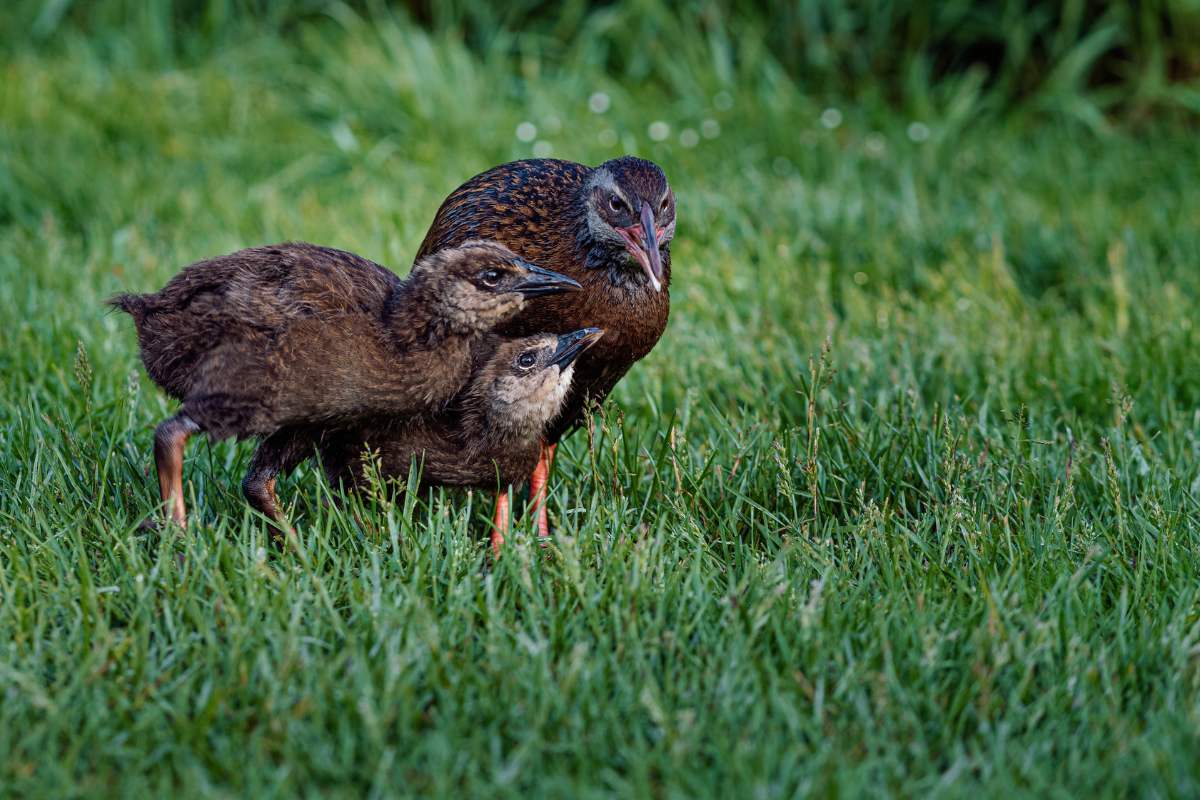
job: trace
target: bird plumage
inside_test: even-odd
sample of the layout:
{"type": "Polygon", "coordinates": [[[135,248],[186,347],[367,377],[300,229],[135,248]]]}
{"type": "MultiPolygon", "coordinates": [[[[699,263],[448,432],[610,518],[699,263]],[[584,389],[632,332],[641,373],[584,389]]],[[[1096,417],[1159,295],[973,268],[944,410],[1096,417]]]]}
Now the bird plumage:
{"type": "Polygon", "coordinates": [[[491,259],[503,265],[517,257],[499,245],[478,243],[433,254],[405,281],[378,264],[343,251],[298,242],[245,250],[188,266],[156,294],[118,296],[112,303],[134,316],[146,370],[168,393],[184,401],[184,409],[211,437],[268,435],[284,426],[307,423],[332,423],[369,414],[400,414],[435,411],[463,386],[471,369],[471,346],[485,331],[518,311],[523,301],[515,291],[508,297],[478,291],[469,279],[491,259]]]}
{"type": "Polygon", "coordinates": [[[571,386],[575,358],[601,338],[599,330],[587,329],[560,336],[544,334],[514,339],[489,336],[476,369],[457,402],[459,414],[449,415],[377,419],[351,430],[324,432],[316,441],[320,459],[330,483],[361,487],[366,470],[373,462],[384,479],[405,482],[414,463],[420,470],[420,485],[487,488],[504,487],[522,482],[536,463],[546,427],[560,411],[571,386]],[[536,368],[524,369],[514,362],[520,354],[538,360],[536,368]]]}
{"type": "Polygon", "coordinates": [[[160,426],[155,439],[164,499],[174,499],[177,519],[184,516],[179,475],[184,444],[190,435],[202,431],[214,439],[255,436],[265,438],[251,465],[255,483],[243,484],[252,503],[263,498],[250,489],[266,486],[272,502],[260,509],[274,517],[273,475],[291,459],[305,456],[304,442],[316,429],[348,425],[367,417],[436,413],[465,385],[473,367],[473,349],[486,332],[521,309],[526,298],[578,287],[577,282],[526,262],[500,244],[470,240],[427,256],[404,281],[383,267],[346,252],[300,243],[255,248],[190,265],[154,294],[117,296],[111,304],[133,315],[147,373],[169,393],[183,401],[180,413],[160,426]]]}
{"type": "Polygon", "coordinates": [[[531,305],[497,329],[507,336],[525,336],[540,332],[561,332],[594,325],[607,333],[577,364],[572,390],[561,413],[546,433],[551,442],[579,424],[586,402],[601,402],[634,363],[649,353],[665,330],[669,314],[670,255],[668,242],[660,248],[663,270],[662,291],[654,291],[645,275],[633,265],[619,238],[597,236],[592,194],[615,185],[625,195],[652,197],[656,206],[666,198],[670,237],[674,231],[674,197],[660,168],[648,161],[625,156],[594,168],[563,160],[535,159],[500,165],[468,180],[442,203],[417,254],[418,259],[468,239],[480,237],[501,242],[523,257],[556,269],[580,282],[582,290],[531,305]]]}

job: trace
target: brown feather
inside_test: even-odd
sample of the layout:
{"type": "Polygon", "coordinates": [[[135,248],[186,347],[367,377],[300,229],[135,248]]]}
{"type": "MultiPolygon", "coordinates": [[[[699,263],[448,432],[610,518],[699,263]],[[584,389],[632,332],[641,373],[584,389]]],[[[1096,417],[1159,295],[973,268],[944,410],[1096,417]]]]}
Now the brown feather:
{"type": "Polygon", "coordinates": [[[536,463],[546,427],[561,409],[570,388],[573,366],[564,370],[551,362],[558,337],[546,334],[516,339],[493,337],[482,348],[486,355],[459,399],[455,415],[383,419],[345,431],[328,431],[315,441],[329,482],[361,489],[368,464],[376,459],[382,478],[405,482],[414,464],[421,472],[420,486],[439,486],[493,488],[521,484],[536,463]],[[525,372],[513,363],[520,353],[537,353],[538,368],[525,372]]]}
{"type": "Polygon", "coordinates": [[[113,304],[133,314],[146,370],[167,392],[183,401],[183,412],[214,438],[267,436],[290,426],[333,425],[371,415],[396,415],[436,411],[462,388],[470,374],[472,346],[485,331],[519,311],[524,302],[519,292],[477,286],[473,281],[482,268],[502,269],[505,281],[518,282],[525,274],[512,252],[496,244],[475,242],[430,255],[404,282],[383,267],[349,253],[301,243],[255,248],[188,266],[157,294],[115,297],[113,304]]]}
{"type": "Polygon", "coordinates": [[[524,336],[542,332],[564,332],[594,325],[607,331],[603,339],[578,361],[571,393],[560,415],[547,431],[551,442],[579,424],[587,402],[601,402],[634,363],[649,353],[664,332],[669,314],[670,246],[661,247],[664,275],[662,292],[652,291],[636,266],[621,263],[625,255],[591,236],[588,224],[588,182],[599,170],[607,169],[628,194],[657,198],[665,190],[670,202],[662,221],[674,230],[675,202],[660,168],[650,162],[626,157],[592,168],[568,161],[541,159],[513,162],[486,171],[461,185],[441,205],[418,253],[418,259],[471,238],[488,238],[504,244],[523,257],[578,280],[584,289],[532,304],[497,329],[508,336],[524,336]]]}

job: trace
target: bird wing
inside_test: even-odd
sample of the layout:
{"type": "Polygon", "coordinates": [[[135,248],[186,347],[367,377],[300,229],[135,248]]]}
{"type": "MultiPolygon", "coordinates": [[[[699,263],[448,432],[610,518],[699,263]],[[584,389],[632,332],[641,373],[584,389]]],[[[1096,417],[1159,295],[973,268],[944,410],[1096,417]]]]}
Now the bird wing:
{"type": "Polygon", "coordinates": [[[300,316],[324,318],[346,314],[363,313],[378,317],[400,278],[383,266],[349,252],[305,243],[287,243],[252,250],[254,257],[246,259],[239,280],[246,296],[253,297],[259,314],[263,313],[262,305],[270,304],[272,310],[286,317],[300,316]]]}
{"type": "Polygon", "coordinates": [[[507,246],[519,255],[536,263],[550,255],[558,258],[564,232],[550,227],[553,220],[560,220],[590,171],[585,165],[557,159],[532,159],[502,164],[472,178],[452,192],[441,205],[417,254],[417,260],[448,246],[455,246],[471,239],[492,239],[507,246]]]}

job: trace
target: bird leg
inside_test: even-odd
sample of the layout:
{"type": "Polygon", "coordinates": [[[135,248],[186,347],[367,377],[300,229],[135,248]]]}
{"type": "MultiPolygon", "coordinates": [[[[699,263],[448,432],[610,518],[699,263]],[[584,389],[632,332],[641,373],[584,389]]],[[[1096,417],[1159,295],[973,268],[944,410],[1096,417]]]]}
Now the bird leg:
{"type": "Polygon", "coordinates": [[[530,478],[530,497],[537,516],[537,528],[539,538],[544,539],[550,537],[550,531],[547,508],[548,481],[553,462],[557,444],[542,444],[539,459],[530,478]]]}
{"type": "Polygon", "coordinates": [[[183,494],[182,475],[184,447],[190,436],[200,430],[199,425],[182,412],[162,422],[156,429],[154,452],[164,511],[179,527],[186,527],[186,511],[183,494]]]}
{"type": "Polygon", "coordinates": [[[508,531],[510,516],[510,488],[497,492],[491,537],[491,543],[494,555],[499,556],[505,538],[504,534],[508,531]]]}
{"type": "Polygon", "coordinates": [[[251,507],[268,517],[273,540],[280,548],[286,543],[295,543],[296,536],[295,531],[278,509],[278,499],[275,492],[276,474],[273,469],[264,469],[257,471],[251,469],[244,478],[242,485],[243,492],[251,507]]]}
{"type": "Polygon", "coordinates": [[[282,516],[278,509],[278,499],[275,492],[276,480],[276,471],[270,467],[260,467],[256,468],[252,466],[245,476],[242,482],[242,491],[249,504],[273,522],[279,522],[282,516]]]}
{"type": "Polygon", "coordinates": [[[261,442],[255,452],[242,483],[242,491],[250,506],[269,518],[276,542],[294,541],[295,532],[283,517],[275,490],[278,473],[288,473],[298,465],[307,454],[302,436],[292,436],[291,431],[282,431],[261,442]]]}

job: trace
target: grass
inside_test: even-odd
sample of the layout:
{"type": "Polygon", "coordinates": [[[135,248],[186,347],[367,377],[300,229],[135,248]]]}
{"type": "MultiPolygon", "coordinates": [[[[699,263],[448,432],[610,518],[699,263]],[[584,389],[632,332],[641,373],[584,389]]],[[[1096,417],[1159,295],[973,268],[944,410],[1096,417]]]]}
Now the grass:
{"type": "Polygon", "coordinates": [[[666,796],[927,795],[1188,796],[1200,792],[1200,379],[1195,308],[1200,296],[1200,142],[1185,123],[1096,126],[1040,110],[997,115],[969,80],[918,86],[901,115],[874,101],[815,103],[765,56],[724,64],[681,49],[694,68],[645,83],[614,80],[586,57],[564,66],[473,51],[386,15],[368,22],[345,10],[271,36],[240,36],[173,61],[145,52],[136,33],[89,37],[67,28],[51,45],[7,48],[0,99],[0,794],[17,796],[448,795],[666,796]],[[193,444],[186,471],[196,525],[185,535],[147,535],[137,525],[156,509],[149,454],[153,427],[171,408],[141,372],[128,320],[104,312],[109,293],[155,288],[190,260],[293,237],[351,249],[404,271],[440,199],[471,173],[536,150],[592,163],[631,150],[663,163],[680,199],[671,324],[661,344],[621,385],[601,418],[561,448],[551,499],[558,535],[548,555],[519,535],[493,567],[484,540],[489,498],[437,494],[336,511],[317,473],[304,469],[282,487],[305,543],[305,556],[275,555],[237,492],[249,446],[193,444]],[[531,143],[513,135],[524,120],[538,128],[531,143]],[[611,100],[604,114],[588,110],[594,92],[611,100]],[[670,126],[662,142],[647,135],[656,120],[670,126]]]}

